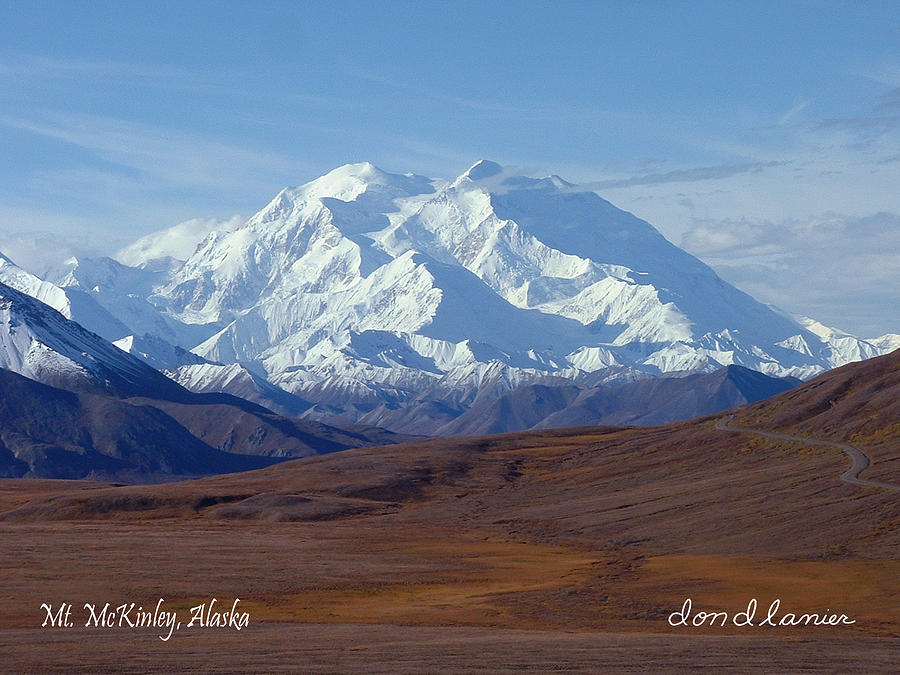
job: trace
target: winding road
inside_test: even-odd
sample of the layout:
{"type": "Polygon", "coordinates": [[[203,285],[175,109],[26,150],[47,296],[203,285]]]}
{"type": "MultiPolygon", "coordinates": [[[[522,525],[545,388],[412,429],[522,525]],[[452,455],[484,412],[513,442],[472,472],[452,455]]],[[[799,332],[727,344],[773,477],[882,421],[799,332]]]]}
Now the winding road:
{"type": "Polygon", "coordinates": [[[865,480],[859,478],[860,473],[869,467],[871,462],[869,457],[861,450],[851,445],[813,439],[743,427],[729,426],[736,415],[732,414],[716,423],[714,428],[718,430],[752,434],[773,439],[795,441],[808,446],[817,446],[835,448],[840,450],[851,458],[851,467],[840,475],[840,480],[848,483],[866,487],[873,487],[900,492],[900,485],[875,481],[865,480]]]}

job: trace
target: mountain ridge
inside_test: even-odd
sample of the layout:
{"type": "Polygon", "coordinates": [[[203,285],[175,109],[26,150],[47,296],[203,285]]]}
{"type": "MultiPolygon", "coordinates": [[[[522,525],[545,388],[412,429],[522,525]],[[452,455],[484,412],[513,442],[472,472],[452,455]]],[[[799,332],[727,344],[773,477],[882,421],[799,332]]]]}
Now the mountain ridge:
{"type": "Polygon", "coordinates": [[[556,177],[537,179],[508,175],[501,166],[484,160],[450,182],[384,172],[367,163],[343,166],[301,187],[285,189],[242,226],[207,236],[169,281],[155,290],[171,317],[227,325],[193,350],[209,360],[239,363],[289,392],[314,402],[318,395],[332,401],[323,418],[335,412],[359,419],[379,403],[402,403],[431,388],[438,399],[461,387],[482,387],[482,372],[510,389],[554,375],[570,378],[621,365],[652,374],[715,369],[733,363],[774,375],[808,377],[843,361],[842,351],[854,358],[876,355],[881,349],[853,337],[839,348],[783,314],[777,313],[721,280],[708,266],[666,241],[652,226],[595,195],[556,177]],[[336,394],[350,386],[358,392],[340,411],[334,408],[336,394]],[[485,345],[472,352],[473,341],[485,345]]]}
{"type": "Polygon", "coordinates": [[[402,433],[449,437],[516,432],[536,429],[577,427],[595,425],[621,425],[655,426],[710,414],[769,397],[798,385],[800,381],[794,378],[775,378],[732,364],[712,373],[696,373],[681,377],[647,378],[631,382],[592,386],[570,381],[527,384],[495,397],[485,396],[467,407],[428,399],[401,407],[380,406],[362,418],[364,422],[402,433]]]}
{"type": "Polygon", "coordinates": [[[634,378],[690,371],[711,372],[733,363],[775,376],[807,378],[848,361],[884,353],[895,341],[888,335],[871,342],[772,310],[719,278],[711,268],[666,240],[652,225],[616,207],[593,192],[556,177],[519,177],[484,159],[452,181],[385,172],[369,163],[345,165],[299,187],[283,189],[255,215],[242,220],[193,222],[142,238],[119,254],[130,266],[111,260],[71,260],[52,279],[66,294],[81,292],[105,312],[118,316],[127,333],[116,338],[124,345],[159,339],[173,348],[131,349],[198,391],[232,388],[261,397],[263,380],[312,405],[303,413],[312,418],[358,421],[380,405],[405,405],[429,391],[432,400],[466,405],[490,392],[497,395],[548,379],[634,378]],[[190,368],[193,357],[172,358],[181,349],[222,366],[238,365],[258,381],[250,387],[247,375],[224,378],[214,369],[190,368]],[[185,261],[168,254],[188,251],[191,237],[199,238],[185,261]]]}

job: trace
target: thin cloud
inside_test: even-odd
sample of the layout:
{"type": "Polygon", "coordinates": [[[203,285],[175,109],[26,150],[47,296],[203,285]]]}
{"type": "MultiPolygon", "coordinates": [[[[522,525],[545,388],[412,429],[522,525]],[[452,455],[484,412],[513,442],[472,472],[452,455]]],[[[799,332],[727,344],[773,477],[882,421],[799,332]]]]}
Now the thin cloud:
{"type": "Polygon", "coordinates": [[[723,277],[762,301],[769,302],[789,311],[812,316],[828,325],[861,333],[867,337],[899,331],[900,303],[895,289],[900,285],[900,261],[895,254],[900,248],[900,214],[882,212],[859,218],[832,213],[818,217],[777,222],[747,219],[715,221],[699,221],[682,237],[681,246],[713,266],[723,277]]]}
{"type": "Polygon", "coordinates": [[[6,233],[0,231],[0,251],[21,267],[32,273],[42,277],[64,260],[72,256],[89,257],[106,254],[109,242],[101,243],[98,237],[92,237],[83,233],[75,234],[66,234],[58,232],[38,231],[20,231],[6,233]]]}
{"type": "Polygon", "coordinates": [[[880,101],[875,109],[881,111],[881,110],[894,111],[900,110],[900,87],[896,87],[882,96],[880,101]]]}
{"type": "Polygon", "coordinates": [[[728,178],[739,174],[760,172],[768,168],[786,164],[790,162],[772,161],[765,162],[750,162],[675,170],[667,172],[646,174],[623,179],[618,179],[588,183],[578,185],[579,189],[602,190],[638,186],[656,185],[667,183],[686,182],[690,183],[728,178]]]}
{"type": "Polygon", "coordinates": [[[600,120],[607,122],[620,121],[634,124],[639,113],[604,109],[572,103],[533,100],[514,102],[472,98],[446,92],[417,83],[404,82],[356,67],[348,69],[354,76],[372,83],[389,87],[401,92],[405,92],[437,103],[491,116],[500,115],[512,116],[519,120],[544,121],[596,122],[600,120]]]}
{"type": "MultiPolygon", "coordinates": [[[[55,87],[66,86],[75,89],[97,83],[107,86],[110,82],[137,85],[141,87],[217,96],[252,98],[260,95],[260,91],[252,88],[234,86],[233,82],[211,80],[208,76],[189,69],[115,61],[102,61],[71,59],[64,60],[21,54],[0,59],[0,80],[13,85],[23,82],[40,82],[55,87]]],[[[346,107],[357,105],[356,101],[334,97],[301,93],[287,89],[270,89],[265,89],[265,97],[289,104],[304,104],[321,107],[346,107]]]]}
{"type": "MultiPolygon", "coordinates": [[[[196,216],[212,217],[259,208],[282,187],[296,183],[298,178],[317,175],[321,170],[293,157],[232,144],[197,134],[101,116],[47,113],[30,119],[8,116],[0,119],[0,126],[78,147],[77,161],[63,167],[42,169],[25,174],[17,190],[3,191],[4,208],[0,209],[0,232],[51,231],[104,239],[96,244],[106,255],[143,234],[196,216]]],[[[36,267],[46,263],[41,251],[26,251],[26,258],[34,258],[36,267]]],[[[66,250],[48,248],[58,258],[66,250]]]]}
{"type": "Polygon", "coordinates": [[[225,189],[247,185],[248,181],[257,182],[259,176],[271,176],[294,172],[301,166],[296,160],[279,154],[241,147],[197,135],[106,117],[72,114],[47,114],[42,121],[10,117],[0,118],[0,125],[75,145],[92,153],[95,157],[169,186],[225,189]]]}
{"type": "Polygon", "coordinates": [[[190,71],[160,66],[150,66],[105,60],[97,61],[78,59],[58,59],[29,55],[8,56],[0,62],[0,77],[15,78],[27,77],[32,78],[70,78],[74,77],[127,79],[147,82],[156,81],[160,83],[170,82],[174,79],[183,79],[191,76],[190,71]]]}
{"type": "Polygon", "coordinates": [[[809,107],[809,101],[805,100],[801,100],[796,103],[779,118],[778,123],[779,126],[786,126],[794,122],[797,117],[801,115],[804,110],[809,107]]]}
{"type": "Polygon", "coordinates": [[[841,129],[880,135],[886,134],[900,127],[900,114],[896,115],[864,116],[826,119],[819,123],[819,127],[825,129],[841,129]]]}
{"type": "Polygon", "coordinates": [[[857,134],[867,140],[876,137],[882,136],[900,128],[900,86],[894,88],[880,96],[876,103],[859,115],[824,119],[817,124],[818,128],[844,130],[857,134]]]}

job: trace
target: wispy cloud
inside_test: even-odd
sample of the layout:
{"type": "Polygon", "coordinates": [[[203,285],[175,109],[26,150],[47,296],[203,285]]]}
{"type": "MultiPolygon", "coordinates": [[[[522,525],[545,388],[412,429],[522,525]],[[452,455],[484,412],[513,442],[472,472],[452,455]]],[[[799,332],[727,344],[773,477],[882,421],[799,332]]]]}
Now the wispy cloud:
{"type": "MultiPolygon", "coordinates": [[[[36,275],[43,277],[48,271],[70,256],[94,256],[108,253],[109,241],[100,242],[98,237],[81,231],[69,234],[42,230],[20,230],[11,232],[0,232],[0,251],[20,266],[36,275]]],[[[36,218],[43,219],[44,214],[20,214],[15,218],[21,223],[20,227],[28,227],[28,223],[36,218]]],[[[0,221],[6,220],[10,214],[0,212],[0,221]]]]}
{"type": "Polygon", "coordinates": [[[900,87],[895,87],[880,96],[876,101],[860,111],[858,114],[839,117],[826,118],[817,123],[813,129],[845,131],[856,136],[857,142],[868,144],[877,139],[900,128],[900,87]]]}
{"type": "Polygon", "coordinates": [[[786,126],[793,123],[809,106],[810,102],[804,99],[799,100],[793,105],[779,118],[778,123],[779,126],[786,126]]]}
{"type": "MultiPolygon", "coordinates": [[[[251,99],[260,96],[261,92],[243,80],[217,78],[186,68],[107,60],[57,59],[26,54],[0,57],[0,81],[14,87],[27,82],[31,86],[49,86],[55,89],[63,87],[76,90],[98,84],[107,87],[111,84],[180,92],[196,95],[201,94],[219,97],[251,99]]],[[[353,100],[297,91],[287,88],[270,88],[265,89],[265,98],[287,104],[301,104],[330,108],[351,106],[356,104],[353,100]]]]}
{"type": "Polygon", "coordinates": [[[8,116],[0,118],[2,135],[32,134],[58,143],[65,160],[25,171],[12,190],[7,184],[0,189],[0,237],[25,232],[58,232],[62,236],[55,245],[28,250],[22,240],[7,241],[7,246],[19,251],[38,268],[46,264],[49,253],[58,258],[71,254],[108,254],[148,232],[197,216],[222,217],[235,212],[251,212],[262,206],[277,190],[321,173],[321,167],[310,166],[303,159],[186,131],[97,115],[47,113],[29,118],[8,116]],[[69,233],[76,235],[74,243],[64,238],[69,233]]]}
{"type": "Polygon", "coordinates": [[[98,61],[79,59],[55,59],[43,56],[21,54],[8,55],[0,61],[0,78],[70,78],[74,77],[97,78],[110,78],[140,80],[146,83],[154,82],[163,83],[186,79],[193,75],[187,70],[161,66],[152,66],[106,60],[98,61]]]}
{"type": "Polygon", "coordinates": [[[682,237],[681,245],[713,266],[723,277],[762,300],[794,312],[808,314],[832,326],[864,333],[868,337],[899,331],[900,299],[896,291],[900,280],[900,261],[896,254],[900,247],[900,214],[882,212],[860,218],[836,214],[796,220],[774,221],[743,219],[699,222],[682,237]]]}
{"type": "Polygon", "coordinates": [[[645,174],[622,179],[616,179],[582,184],[577,187],[582,189],[601,190],[639,186],[657,185],[667,183],[690,183],[728,178],[739,174],[760,172],[768,168],[786,164],[790,162],[769,161],[765,162],[747,162],[732,164],[680,169],[666,172],[645,174]]]}
{"type": "Polygon", "coordinates": [[[409,82],[375,73],[362,68],[353,67],[348,70],[359,79],[389,88],[459,110],[491,116],[502,115],[523,121],[536,121],[575,122],[622,121],[633,125],[640,123],[647,116],[642,113],[609,109],[575,103],[521,98],[517,100],[466,97],[417,82],[409,82]]]}
{"type": "Polygon", "coordinates": [[[77,146],[91,153],[97,158],[157,182],[156,186],[216,188],[224,190],[255,182],[261,177],[295,172],[302,163],[287,156],[226,143],[209,137],[107,117],[78,114],[47,113],[40,120],[11,117],[0,118],[0,126],[27,132],[77,146]]]}
{"type": "Polygon", "coordinates": [[[864,115],[849,117],[824,119],[818,125],[823,129],[841,129],[856,132],[869,138],[886,134],[900,127],[900,111],[896,114],[872,115],[864,115]]]}

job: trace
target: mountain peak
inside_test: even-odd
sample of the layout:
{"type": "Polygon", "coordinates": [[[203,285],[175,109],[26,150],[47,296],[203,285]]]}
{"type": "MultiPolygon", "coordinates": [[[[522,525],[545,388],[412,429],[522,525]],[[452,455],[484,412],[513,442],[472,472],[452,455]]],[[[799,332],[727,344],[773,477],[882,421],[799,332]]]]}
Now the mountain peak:
{"type": "Polygon", "coordinates": [[[360,181],[364,183],[382,183],[390,180],[391,176],[371,163],[367,162],[352,163],[346,164],[336,168],[326,174],[315,181],[340,181],[353,180],[360,181]]]}
{"type": "Polygon", "coordinates": [[[503,167],[499,164],[489,160],[481,159],[471,166],[463,175],[463,176],[475,181],[498,175],[503,171],[503,167]]]}
{"type": "Polygon", "coordinates": [[[301,199],[329,197],[347,201],[353,200],[374,185],[386,185],[391,183],[391,176],[368,162],[344,164],[297,188],[284,188],[263,211],[275,210],[276,212],[290,205],[296,199],[301,199]]]}
{"type": "Polygon", "coordinates": [[[399,197],[434,192],[430,179],[413,174],[404,175],[389,173],[380,169],[369,162],[342,165],[341,166],[297,189],[288,191],[291,196],[298,194],[306,198],[336,198],[343,201],[352,201],[364,193],[371,191],[389,195],[391,199],[399,197]]]}

